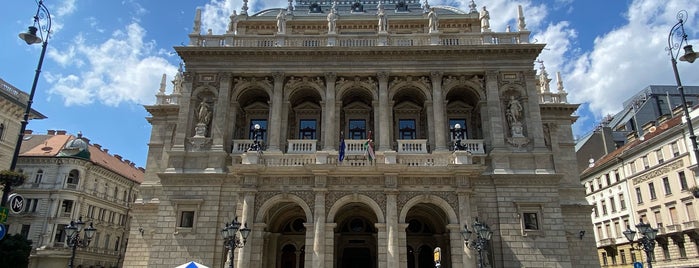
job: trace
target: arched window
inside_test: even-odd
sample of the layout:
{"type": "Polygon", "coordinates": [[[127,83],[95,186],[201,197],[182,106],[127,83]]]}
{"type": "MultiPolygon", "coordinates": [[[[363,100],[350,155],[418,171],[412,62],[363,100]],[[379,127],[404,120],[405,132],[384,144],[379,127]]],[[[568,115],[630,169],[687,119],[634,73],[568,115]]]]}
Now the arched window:
{"type": "Polygon", "coordinates": [[[70,171],[68,175],[67,181],[66,183],[70,185],[77,185],[79,182],[79,171],[75,169],[74,169],[70,171]]]}

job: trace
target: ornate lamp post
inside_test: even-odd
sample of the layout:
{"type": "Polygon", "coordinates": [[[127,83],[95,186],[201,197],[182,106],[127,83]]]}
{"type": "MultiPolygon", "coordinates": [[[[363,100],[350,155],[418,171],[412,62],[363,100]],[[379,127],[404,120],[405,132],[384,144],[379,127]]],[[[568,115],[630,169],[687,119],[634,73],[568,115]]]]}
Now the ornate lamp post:
{"type": "Polygon", "coordinates": [[[255,124],[253,130],[253,144],[249,147],[247,151],[255,151],[259,152],[261,151],[261,147],[259,139],[259,136],[261,131],[261,127],[259,124],[255,124]]]}
{"type": "Polygon", "coordinates": [[[461,233],[464,239],[465,244],[469,248],[477,250],[478,254],[478,260],[479,268],[484,268],[485,266],[482,251],[486,249],[491,238],[493,233],[487,224],[479,222],[477,217],[472,225],[473,231],[468,229],[467,225],[464,225],[464,229],[461,233]],[[476,235],[475,239],[469,240],[474,232],[476,235]]]}
{"type": "MultiPolygon", "coordinates": [[[[50,13],[44,4],[42,0],[38,0],[38,4],[37,11],[34,17],[34,24],[28,27],[28,31],[25,33],[20,33],[19,37],[29,45],[40,43],[42,43],[42,48],[29,96],[18,136],[11,162],[10,170],[14,171],[16,167],[23,138],[23,134],[26,129],[31,111],[32,104],[43,62],[47,46],[52,24],[50,13]],[[38,32],[40,36],[36,36],[38,32]],[[46,33],[44,37],[44,32],[46,33]]],[[[13,185],[6,183],[4,188],[0,206],[5,206],[9,194],[13,185]]]]}
{"type": "Polygon", "coordinates": [[[463,145],[462,144],[463,131],[460,124],[455,124],[454,127],[454,129],[452,130],[455,136],[454,144],[453,149],[454,151],[465,150],[465,146],[463,145]]]}
{"type": "Polygon", "coordinates": [[[232,268],[234,267],[234,252],[235,248],[242,248],[245,244],[248,237],[252,229],[247,228],[247,224],[243,224],[244,227],[241,230],[241,223],[237,220],[236,216],[231,223],[226,223],[226,225],[221,231],[221,233],[224,238],[224,244],[226,248],[230,250],[229,259],[229,267],[232,268]],[[242,241],[237,234],[240,233],[240,237],[242,237],[242,241]]]}
{"type": "Polygon", "coordinates": [[[78,222],[72,221],[71,220],[70,225],[65,227],[66,236],[67,240],[67,244],[72,248],[71,253],[71,257],[69,263],[69,268],[73,268],[75,255],[76,253],[76,248],[80,247],[84,248],[88,246],[97,229],[93,227],[91,222],[89,227],[83,229],[85,224],[79,216],[78,222]],[[84,231],[84,235],[81,237],[80,232],[84,231]]]}
{"type": "MultiPolygon", "coordinates": [[[[645,251],[647,260],[648,268],[652,268],[652,255],[655,245],[655,239],[658,233],[658,229],[651,228],[650,224],[646,223],[641,222],[635,226],[638,230],[638,231],[642,236],[638,242],[639,247],[645,251]]],[[[633,243],[635,236],[637,232],[630,229],[630,226],[627,226],[627,230],[623,232],[623,233],[629,242],[633,243]]]]}
{"type": "Polygon", "coordinates": [[[668,36],[668,45],[667,49],[671,58],[672,66],[677,85],[677,87],[681,97],[683,111],[686,118],[687,125],[689,132],[689,136],[696,161],[699,161],[699,149],[697,145],[697,137],[694,132],[690,115],[686,102],[686,98],[677,67],[677,56],[679,56],[680,48],[684,49],[684,55],[678,58],[681,61],[685,61],[691,63],[699,56],[687,42],[687,35],[684,28],[684,21],[688,16],[687,11],[682,10],[677,13],[678,22],[672,27],[668,36]]]}

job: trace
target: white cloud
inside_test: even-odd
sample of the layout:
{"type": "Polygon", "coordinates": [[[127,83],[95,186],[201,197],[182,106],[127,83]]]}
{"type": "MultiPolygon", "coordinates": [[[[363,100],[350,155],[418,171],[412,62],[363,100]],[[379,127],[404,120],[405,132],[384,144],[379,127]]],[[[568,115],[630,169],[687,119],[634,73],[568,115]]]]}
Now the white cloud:
{"type": "MultiPolygon", "coordinates": [[[[593,50],[583,54],[568,63],[569,72],[565,75],[571,102],[589,102],[589,107],[597,119],[605,115],[617,113],[622,108],[622,102],[648,85],[666,84],[675,85],[670,59],[666,51],[668,34],[672,26],[676,22],[675,15],[685,1],[681,0],[671,0],[663,2],[659,2],[652,0],[636,0],[631,4],[627,13],[627,24],[598,37],[595,41],[593,50]]],[[[685,85],[699,85],[699,64],[692,64],[680,63],[681,74],[685,85]]],[[[687,8],[691,17],[697,17],[698,6],[694,5],[687,8]]],[[[696,39],[689,43],[697,44],[696,39]]]]}
{"type": "Polygon", "coordinates": [[[86,44],[82,38],[76,38],[70,48],[65,51],[51,51],[51,58],[60,62],[64,62],[67,70],[74,70],[74,67],[82,62],[85,66],[79,74],[48,73],[46,78],[53,86],[48,92],[61,96],[64,100],[65,105],[82,105],[92,103],[96,101],[111,106],[117,106],[123,102],[138,103],[152,103],[163,73],[172,74],[176,73],[176,67],[170,64],[165,58],[152,56],[158,52],[153,41],[144,41],[145,31],[139,24],[132,23],[123,30],[114,32],[111,38],[100,44],[86,44]],[[61,60],[69,57],[73,60],[61,60]]]}

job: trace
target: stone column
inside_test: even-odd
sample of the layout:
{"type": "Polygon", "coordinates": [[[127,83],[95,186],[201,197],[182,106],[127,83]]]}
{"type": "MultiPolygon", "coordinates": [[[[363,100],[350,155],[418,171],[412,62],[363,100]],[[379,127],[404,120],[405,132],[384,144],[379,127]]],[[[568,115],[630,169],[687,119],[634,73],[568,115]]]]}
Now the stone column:
{"type": "Polygon", "coordinates": [[[195,114],[190,111],[191,99],[191,95],[193,84],[193,76],[195,75],[189,72],[184,72],[184,81],[182,89],[182,98],[179,100],[180,108],[178,115],[178,126],[185,126],[187,127],[178,128],[175,134],[172,150],[175,151],[184,151],[184,146],[187,136],[193,128],[195,121],[195,119],[191,116],[195,114]]]}
{"type": "Polygon", "coordinates": [[[336,73],[329,72],[325,74],[325,78],[326,88],[323,115],[323,123],[322,127],[324,131],[323,151],[329,151],[336,150],[337,148],[335,141],[339,140],[339,136],[337,130],[338,129],[337,118],[335,114],[335,103],[336,105],[335,96],[335,89],[336,73]]]}
{"type": "MultiPolygon", "coordinates": [[[[254,242],[263,240],[263,233],[262,229],[255,230],[254,226],[254,210],[255,192],[249,191],[245,192],[243,201],[241,217],[240,222],[249,226],[247,227],[252,229],[251,235],[252,233],[253,239],[248,239],[248,243],[243,247],[238,249],[236,267],[253,267],[250,262],[252,252],[254,247],[261,247],[261,245],[255,245],[254,242]]],[[[259,266],[259,261],[258,264],[254,266],[259,266]]],[[[259,252],[260,248],[257,252],[259,252]]]]}
{"type": "Polygon", "coordinates": [[[389,122],[388,114],[390,110],[388,98],[388,82],[389,74],[386,72],[379,72],[377,75],[379,83],[379,124],[383,128],[377,128],[376,130],[378,137],[379,148],[377,149],[380,151],[387,151],[391,149],[389,136],[391,127],[392,127],[392,122],[389,122]]]}
{"type": "MultiPolygon", "coordinates": [[[[452,261],[456,262],[460,261],[463,265],[459,267],[470,268],[476,268],[477,252],[474,251],[466,247],[463,238],[457,239],[458,237],[451,236],[450,238],[452,242],[451,249],[452,261]],[[461,260],[456,256],[462,256],[461,260]]],[[[464,190],[460,190],[457,192],[459,204],[458,213],[459,211],[459,223],[458,233],[453,227],[449,229],[451,233],[456,233],[460,237],[460,232],[464,225],[468,225],[471,230],[471,223],[473,219],[470,209],[471,205],[471,199],[470,197],[471,193],[464,190]]],[[[462,178],[456,178],[459,180],[459,184],[468,184],[464,176],[459,176],[462,178]]]]}
{"type": "MultiPolygon", "coordinates": [[[[236,134],[236,132],[239,128],[235,125],[237,125],[237,118],[239,110],[239,103],[235,102],[231,103],[230,102],[229,114],[226,120],[230,122],[228,126],[228,133],[224,136],[226,140],[225,141],[224,143],[229,149],[232,145],[232,141],[233,139],[237,139],[236,134]]],[[[247,130],[247,127],[242,128],[247,130]]]]}
{"type": "MultiPolygon", "coordinates": [[[[337,258],[334,253],[335,241],[335,235],[334,230],[337,226],[337,223],[326,223],[325,228],[326,232],[324,233],[326,254],[328,258],[325,258],[325,267],[334,267],[335,258],[337,258]]],[[[333,220],[335,219],[330,219],[333,220]]]]}
{"type": "Polygon", "coordinates": [[[325,260],[325,236],[324,238],[326,224],[325,205],[325,198],[326,190],[317,190],[315,194],[314,221],[313,232],[314,230],[313,239],[313,246],[312,253],[313,251],[312,262],[312,268],[323,268],[325,260]]]}
{"type": "Polygon", "coordinates": [[[231,121],[226,119],[229,112],[229,96],[231,85],[231,73],[220,73],[220,83],[217,98],[215,101],[214,112],[211,124],[211,129],[210,131],[213,141],[211,150],[218,151],[224,151],[224,144],[225,130],[230,129],[229,125],[231,121]]]}
{"type": "Polygon", "coordinates": [[[268,140],[268,144],[267,151],[280,151],[280,143],[281,131],[282,112],[283,84],[285,76],[283,72],[277,72],[273,74],[274,80],[274,85],[272,97],[272,103],[270,116],[270,120],[267,128],[268,140]]]}
{"type": "Polygon", "coordinates": [[[399,267],[400,263],[399,231],[398,226],[397,198],[398,192],[397,191],[391,191],[386,193],[386,219],[387,241],[387,267],[399,267]]]}
{"type": "Polygon", "coordinates": [[[436,71],[431,72],[431,77],[433,96],[433,119],[434,123],[435,139],[435,151],[447,151],[446,141],[446,137],[445,130],[446,132],[445,115],[445,107],[444,102],[445,102],[442,90],[442,81],[443,73],[436,71]]]}
{"type": "Polygon", "coordinates": [[[501,107],[501,101],[498,84],[498,72],[494,70],[487,71],[485,76],[486,84],[487,105],[483,106],[487,111],[488,120],[484,120],[489,124],[489,131],[491,134],[493,147],[504,147],[505,145],[504,141],[505,137],[504,131],[507,129],[504,122],[501,107]]]}

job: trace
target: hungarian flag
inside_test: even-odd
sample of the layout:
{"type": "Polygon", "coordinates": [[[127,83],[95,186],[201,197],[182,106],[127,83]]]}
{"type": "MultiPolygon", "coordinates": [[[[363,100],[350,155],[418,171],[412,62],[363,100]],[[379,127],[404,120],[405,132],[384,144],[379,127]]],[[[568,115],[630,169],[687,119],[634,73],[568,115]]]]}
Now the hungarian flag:
{"type": "Polygon", "coordinates": [[[373,146],[373,142],[371,138],[371,131],[369,131],[368,134],[368,138],[366,142],[364,144],[365,154],[367,157],[369,161],[373,161],[375,158],[375,154],[373,146]]]}
{"type": "Polygon", "coordinates": [[[339,155],[338,159],[340,163],[341,162],[344,160],[345,156],[346,144],[345,142],[343,133],[341,131],[341,136],[339,148],[339,155]]]}

